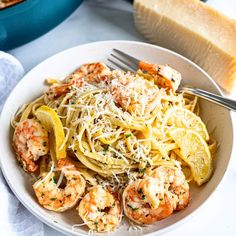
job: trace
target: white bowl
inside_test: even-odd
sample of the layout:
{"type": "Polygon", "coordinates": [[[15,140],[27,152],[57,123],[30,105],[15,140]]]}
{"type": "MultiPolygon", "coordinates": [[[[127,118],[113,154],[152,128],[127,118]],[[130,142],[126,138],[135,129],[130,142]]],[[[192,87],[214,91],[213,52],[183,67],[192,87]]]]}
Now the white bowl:
{"type": "MultiPolygon", "coordinates": [[[[87,62],[100,61],[108,62],[106,60],[113,48],[120,49],[138,58],[155,63],[164,64],[168,64],[181,72],[184,82],[193,86],[204,89],[217,94],[221,94],[220,89],[210,77],[201,69],[196,65],[187,59],[175,53],[163,48],[148,44],[138,42],[122,41],[107,41],[83,45],[64,51],[44,61],[29,72],[20,82],[12,92],[6,102],[1,115],[0,124],[0,148],[1,152],[0,159],[1,167],[4,175],[11,189],[26,208],[30,211],[42,221],[52,227],[64,233],[75,235],[87,235],[88,229],[85,225],[73,231],[71,226],[81,221],[75,209],[64,213],[56,213],[48,211],[40,206],[37,202],[35,198],[29,176],[23,172],[16,162],[15,155],[11,147],[10,126],[10,121],[19,106],[37,97],[45,91],[44,81],[46,77],[52,77],[63,78],[80,65],[87,62]]],[[[191,203],[187,208],[162,221],[156,223],[144,229],[144,235],[156,235],[170,229],[177,225],[189,216],[204,203],[215,190],[221,181],[227,168],[230,158],[233,140],[233,132],[231,116],[229,111],[223,108],[208,102],[204,100],[200,100],[201,112],[201,116],[207,125],[209,130],[215,130],[212,134],[219,144],[218,152],[214,158],[215,162],[215,171],[210,181],[201,187],[191,186],[191,203]]],[[[117,235],[130,235],[127,230],[129,226],[126,223],[118,229],[117,235]]]]}

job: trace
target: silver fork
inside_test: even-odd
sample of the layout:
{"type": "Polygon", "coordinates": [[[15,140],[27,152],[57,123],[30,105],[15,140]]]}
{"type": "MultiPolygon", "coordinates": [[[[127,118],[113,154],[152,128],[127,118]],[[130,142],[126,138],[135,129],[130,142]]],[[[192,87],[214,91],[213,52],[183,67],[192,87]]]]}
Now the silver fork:
{"type": "MultiPolygon", "coordinates": [[[[190,87],[180,86],[177,91],[178,92],[183,92],[197,96],[222,106],[230,110],[235,111],[236,111],[236,101],[228,98],[218,95],[212,93],[201,89],[195,88],[190,87]]],[[[139,68],[139,64],[140,60],[117,49],[113,49],[113,53],[111,53],[109,58],[107,60],[114,65],[119,68],[125,71],[130,71],[134,72],[138,70],[139,68]]]]}

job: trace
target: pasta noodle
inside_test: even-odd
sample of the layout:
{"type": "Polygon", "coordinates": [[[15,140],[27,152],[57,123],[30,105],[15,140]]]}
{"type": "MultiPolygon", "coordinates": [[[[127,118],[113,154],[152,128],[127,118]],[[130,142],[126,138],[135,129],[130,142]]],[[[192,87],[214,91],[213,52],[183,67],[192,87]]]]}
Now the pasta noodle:
{"type": "MultiPolygon", "coordinates": [[[[53,108],[61,119],[63,126],[66,131],[66,138],[64,144],[77,157],[79,161],[89,169],[103,176],[111,176],[114,174],[123,174],[130,170],[139,171],[139,168],[143,169],[161,165],[163,159],[169,163],[175,160],[183,162],[179,156],[178,147],[168,136],[168,131],[171,127],[165,124],[165,114],[170,108],[177,107],[185,108],[199,115],[200,111],[197,101],[197,97],[185,94],[177,94],[174,92],[158,88],[151,79],[147,80],[147,76],[139,71],[139,75],[127,74],[120,71],[113,71],[111,83],[105,83],[103,80],[96,84],[86,80],[81,88],[73,84],[68,91],[53,99],[46,93],[21,109],[13,122],[13,127],[19,122],[26,119],[34,114],[36,109],[43,104],[53,108]],[[125,80],[126,85],[122,84],[122,80],[125,80]]],[[[55,84],[51,87],[59,88],[62,84],[56,80],[52,80],[55,84]]],[[[211,150],[216,149],[216,143],[211,140],[209,146],[211,150]]]]}

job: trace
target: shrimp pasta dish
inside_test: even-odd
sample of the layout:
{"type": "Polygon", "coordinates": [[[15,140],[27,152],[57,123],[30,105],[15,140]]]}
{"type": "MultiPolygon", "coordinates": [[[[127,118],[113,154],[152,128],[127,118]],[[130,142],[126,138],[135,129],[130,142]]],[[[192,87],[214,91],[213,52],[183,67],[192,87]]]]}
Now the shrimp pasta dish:
{"type": "Polygon", "coordinates": [[[92,232],[107,232],[115,230],[120,224],[125,215],[130,221],[139,225],[147,225],[156,223],[187,207],[190,201],[190,182],[199,186],[207,182],[211,176],[213,170],[212,157],[216,149],[216,141],[210,138],[205,125],[200,117],[200,107],[196,97],[177,92],[181,81],[181,74],[170,66],[140,62],[140,69],[136,72],[113,70],[101,62],[95,62],[82,65],[62,81],[52,78],[45,79],[48,87],[44,94],[20,108],[12,121],[12,126],[14,130],[12,140],[17,159],[23,170],[36,178],[32,186],[37,200],[40,205],[48,210],[62,213],[73,207],[78,214],[78,222],[83,221],[92,232]]]}

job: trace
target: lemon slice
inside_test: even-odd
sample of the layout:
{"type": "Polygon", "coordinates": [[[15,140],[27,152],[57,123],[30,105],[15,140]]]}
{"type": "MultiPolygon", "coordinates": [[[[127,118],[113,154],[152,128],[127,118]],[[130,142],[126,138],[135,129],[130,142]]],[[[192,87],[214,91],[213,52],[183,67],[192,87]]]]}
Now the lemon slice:
{"type": "Polygon", "coordinates": [[[212,160],[208,145],[205,141],[197,132],[183,128],[175,128],[177,129],[170,130],[169,133],[172,138],[179,147],[180,149],[180,155],[183,160],[190,166],[192,174],[194,179],[198,185],[201,185],[209,179],[211,175],[212,171],[212,160]]]}
{"type": "Polygon", "coordinates": [[[49,132],[50,136],[50,144],[52,148],[53,149],[50,149],[52,155],[58,160],[66,157],[66,149],[65,145],[63,146],[65,138],[65,136],[62,124],[60,119],[55,111],[51,108],[47,106],[43,105],[36,110],[35,114],[37,118],[47,130],[49,132]]]}
{"type": "Polygon", "coordinates": [[[205,125],[202,121],[201,118],[196,115],[192,112],[187,109],[183,108],[176,107],[169,110],[168,111],[166,115],[166,121],[168,125],[173,125],[178,128],[187,128],[195,131],[200,134],[203,138],[205,140],[209,140],[209,135],[205,125]]]}

